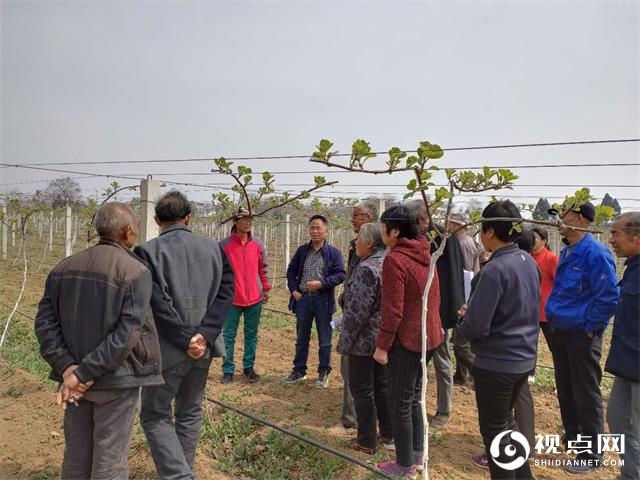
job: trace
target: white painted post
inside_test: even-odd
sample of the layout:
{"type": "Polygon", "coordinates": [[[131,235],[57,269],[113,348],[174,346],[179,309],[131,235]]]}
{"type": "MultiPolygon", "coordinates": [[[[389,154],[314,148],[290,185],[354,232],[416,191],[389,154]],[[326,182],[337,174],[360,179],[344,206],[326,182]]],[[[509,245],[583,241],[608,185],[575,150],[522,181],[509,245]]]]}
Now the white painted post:
{"type": "Polygon", "coordinates": [[[290,214],[286,214],[285,229],[284,264],[284,271],[287,270],[290,259],[290,214]]]}
{"type": "Polygon", "coordinates": [[[140,241],[141,243],[157,237],[159,233],[159,229],[155,221],[155,203],[160,194],[161,181],[149,179],[141,181],[140,194],[140,209],[141,213],[140,218],[140,241]]]}
{"type": "Polygon", "coordinates": [[[8,218],[7,217],[7,209],[6,205],[2,205],[2,217],[3,219],[1,227],[2,237],[2,259],[6,259],[7,257],[8,238],[7,225],[8,218]]]}
{"type": "Polygon", "coordinates": [[[65,257],[72,255],[72,213],[71,206],[67,205],[66,207],[65,222],[65,257]]]}
{"type": "MultiPolygon", "coordinates": [[[[386,200],[384,198],[380,198],[379,201],[379,217],[384,213],[386,204],[386,200]]],[[[380,219],[375,219],[378,220],[380,219]]]]}
{"type": "Polygon", "coordinates": [[[53,241],[53,230],[54,226],[53,213],[52,210],[49,214],[49,226],[48,247],[48,251],[50,252],[52,251],[53,241]]]}
{"type": "Polygon", "coordinates": [[[15,233],[16,233],[17,222],[16,220],[12,220],[11,223],[11,232],[12,248],[15,248],[16,244],[16,237],[15,233]]]}
{"type": "Polygon", "coordinates": [[[297,231],[297,239],[296,246],[298,246],[300,245],[301,237],[301,224],[298,224],[297,231]]]}

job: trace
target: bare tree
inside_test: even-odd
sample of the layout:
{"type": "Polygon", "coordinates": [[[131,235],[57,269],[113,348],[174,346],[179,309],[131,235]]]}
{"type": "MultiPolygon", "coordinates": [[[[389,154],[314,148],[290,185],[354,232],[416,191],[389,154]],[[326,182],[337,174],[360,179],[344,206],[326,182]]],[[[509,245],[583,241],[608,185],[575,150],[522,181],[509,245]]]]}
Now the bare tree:
{"type": "Polygon", "coordinates": [[[43,200],[54,208],[57,208],[66,205],[72,205],[80,201],[81,197],[81,187],[76,181],[69,177],[59,178],[50,181],[42,194],[43,200]]]}

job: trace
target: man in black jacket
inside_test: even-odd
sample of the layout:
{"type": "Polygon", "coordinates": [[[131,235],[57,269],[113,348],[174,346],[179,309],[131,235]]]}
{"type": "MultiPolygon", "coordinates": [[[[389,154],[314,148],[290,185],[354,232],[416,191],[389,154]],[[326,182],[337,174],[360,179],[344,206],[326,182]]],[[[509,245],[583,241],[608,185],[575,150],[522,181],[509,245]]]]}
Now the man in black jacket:
{"type": "Polygon", "coordinates": [[[95,227],[101,239],[97,245],[61,261],[48,276],[35,321],[35,330],[42,356],[52,368],[50,378],[62,383],[58,395],[58,402],[65,409],[64,420],[65,449],[61,472],[62,479],[105,479],[124,480],[128,479],[127,454],[140,386],[162,385],[160,355],[158,338],[149,305],[152,288],[151,273],[130,250],[138,237],[138,221],[131,209],[123,203],[112,202],[100,207],[95,218],[95,227]]]}
{"type": "Polygon", "coordinates": [[[191,217],[191,204],[181,192],[171,191],[158,200],[155,207],[156,221],[162,230],[159,237],[136,247],[135,251],[147,264],[154,278],[151,305],[160,338],[165,385],[143,389],[140,419],[148,441],[158,474],[161,479],[194,479],[193,467],[201,417],[201,406],[208,372],[213,356],[222,356],[224,349],[220,335],[226,314],[232,303],[234,290],[234,277],[232,268],[224,252],[215,241],[193,234],[188,227],[191,217]],[[172,403],[175,399],[175,412],[172,411],[172,403]]]}

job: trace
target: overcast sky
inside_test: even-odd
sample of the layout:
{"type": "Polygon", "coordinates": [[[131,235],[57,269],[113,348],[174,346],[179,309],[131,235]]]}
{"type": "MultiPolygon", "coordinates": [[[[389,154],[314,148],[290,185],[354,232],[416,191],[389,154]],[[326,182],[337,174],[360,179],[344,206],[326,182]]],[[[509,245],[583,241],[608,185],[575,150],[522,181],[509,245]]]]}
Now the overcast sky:
{"type": "MultiPolygon", "coordinates": [[[[565,141],[639,138],[640,12],[639,2],[480,2],[234,2],[2,2],[1,65],[1,161],[15,164],[228,157],[311,153],[320,138],[333,139],[338,150],[347,153],[356,137],[368,140],[377,151],[393,146],[413,150],[421,139],[449,147],[565,141]]],[[[640,167],[607,167],[514,169],[520,176],[512,198],[531,202],[538,196],[561,197],[577,188],[557,185],[605,185],[591,188],[597,198],[611,192],[625,208],[640,208],[640,167]]],[[[575,163],[640,162],[639,143],[449,152],[438,164],[457,167],[575,163]]],[[[73,171],[131,176],[153,173],[157,178],[182,182],[229,184],[224,177],[185,175],[210,171],[211,162],[193,163],[50,166],[73,171]]],[[[340,181],[326,196],[360,196],[403,192],[407,175],[374,177],[360,174],[331,173],[326,169],[326,178],[340,181]]],[[[44,187],[44,181],[66,174],[0,167],[0,192],[16,189],[28,193],[44,187]]],[[[324,168],[303,160],[244,161],[257,171],[316,171],[324,168]]],[[[295,191],[312,182],[313,174],[276,174],[280,188],[295,191]]],[[[105,187],[107,179],[78,178],[87,195],[105,187]]],[[[212,188],[183,187],[194,199],[209,199],[212,188]]],[[[372,161],[372,166],[383,166],[383,158],[372,161]]],[[[123,186],[136,182],[122,178],[123,186]]]]}

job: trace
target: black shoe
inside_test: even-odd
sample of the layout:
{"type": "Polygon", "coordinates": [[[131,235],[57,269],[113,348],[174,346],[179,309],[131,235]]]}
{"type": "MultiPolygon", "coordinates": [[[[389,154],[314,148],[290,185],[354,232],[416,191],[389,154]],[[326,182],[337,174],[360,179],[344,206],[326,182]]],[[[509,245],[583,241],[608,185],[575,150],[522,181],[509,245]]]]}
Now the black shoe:
{"type": "Polygon", "coordinates": [[[288,384],[292,384],[300,382],[306,380],[307,378],[306,374],[300,373],[302,372],[292,371],[288,376],[283,379],[284,383],[288,384]]]}
{"type": "Polygon", "coordinates": [[[244,375],[248,382],[251,383],[255,383],[260,381],[261,377],[255,372],[253,368],[248,368],[243,370],[244,375]]]}
{"type": "Polygon", "coordinates": [[[221,384],[228,384],[232,383],[233,379],[233,374],[225,373],[224,373],[221,379],[221,384]]]}

